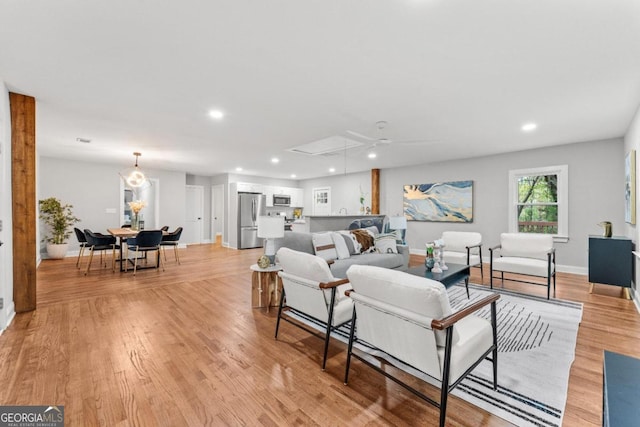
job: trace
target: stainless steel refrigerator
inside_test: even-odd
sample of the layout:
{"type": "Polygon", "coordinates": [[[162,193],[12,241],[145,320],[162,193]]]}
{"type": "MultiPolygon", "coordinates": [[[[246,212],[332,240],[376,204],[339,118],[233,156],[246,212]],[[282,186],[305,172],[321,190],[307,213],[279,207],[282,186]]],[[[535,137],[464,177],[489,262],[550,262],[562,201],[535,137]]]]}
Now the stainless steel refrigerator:
{"type": "Polygon", "coordinates": [[[263,239],[257,237],[257,217],[266,215],[266,196],[258,193],[238,193],[238,248],[241,249],[263,247],[263,239]]]}

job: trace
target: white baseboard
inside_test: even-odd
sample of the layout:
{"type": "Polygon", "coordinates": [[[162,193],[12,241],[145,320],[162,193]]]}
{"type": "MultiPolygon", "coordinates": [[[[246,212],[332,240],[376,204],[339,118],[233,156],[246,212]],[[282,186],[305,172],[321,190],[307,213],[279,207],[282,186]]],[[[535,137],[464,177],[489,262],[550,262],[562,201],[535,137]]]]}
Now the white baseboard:
{"type": "Polygon", "coordinates": [[[639,314],[640,312],[640,295],[637,289],[634,291],[632,287],[631,290],[630,294],[638,312],[639,314]]]}

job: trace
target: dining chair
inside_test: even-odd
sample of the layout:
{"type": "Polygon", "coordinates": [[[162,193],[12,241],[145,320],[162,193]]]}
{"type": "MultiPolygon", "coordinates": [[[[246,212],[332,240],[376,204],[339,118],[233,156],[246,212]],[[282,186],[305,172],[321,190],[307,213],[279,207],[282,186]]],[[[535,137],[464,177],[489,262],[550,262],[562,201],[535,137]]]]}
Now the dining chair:
{"type": "Polygon", "coordinates": [[[171,232],[172,233],[163,234],[162,239],[160,244],[162,248],[164,259],[166,262],[166,255],[165,246],[171,246],[174,248],[174,252],[175,258],[178,264],[180,264],[178,249],[179,240],[183,229],[182,227],[178,227],[175,231],[171,232]]]}
{"type": "Polygon", "coordinates": [[[142,253],[147,254],[152,251],[157,251],[157,258],[156,269],[161,266],[164,272],[164,265],[162,261],[162,257],[160,255],[162,235],[163,234],[161,230],[141,230],[135,237],[127,239],[127,255],[129,250],[135,251],[134,262],[134,270],[133,275],[135,276],[137,270],[139,254],[142,253]]]}
{"type": "Polygon", "coordinates": [[[164,225],[166,226],[161,227],[161,231],[166,232],[168,232],[169,228],[169,226],[168,226],[164,225]]]}
{"type": "Polygon", "coordinates": [[[90,251],[90,256],[86,270],[84,274],[87,275],[90,269],[93,257],[94,251],[100,251],[100,262],[102,265],[102,260],[103,252],[107,250],[112,250],[112,270],[115,272],[116,249],[120,249],[120,245],[116,244],[116,238],[113,236],[109,236],[99,233],[95,233],[88,229],[83,231],[87,241],[87,246],[90,251]]]}
{"type": "Polygon", "coordinates": [[[79,244],[79,252],[76,264],[76,266],[79,270],[81,267],[80,262],[82,257],[84,253],[85,248],[89,246],[88,245],[87,239],[83,231],[75,227],[74,226],[74,231],[79,244]]]}

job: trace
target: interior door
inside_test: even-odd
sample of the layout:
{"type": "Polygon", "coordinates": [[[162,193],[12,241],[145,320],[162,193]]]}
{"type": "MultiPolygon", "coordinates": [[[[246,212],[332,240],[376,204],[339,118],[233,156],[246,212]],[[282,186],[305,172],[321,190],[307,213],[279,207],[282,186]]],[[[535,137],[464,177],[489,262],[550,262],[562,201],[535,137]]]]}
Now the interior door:
{"type": "Polygon", "coordinates": [[[188,244],[200,244],[203,240],[203,228],[204,206],[204,187],[195,185],[186,185],[186,220],[181,240],[188,244]]]}
{"type": "Polygon", "coordinates": [[[211,208],[212,216],[212,239],[215,244],[217,241],[217,235],[222,235],[221,240],[224,241],[224,208],[225,210],[224,201],[224,185],[212,185],[212,210],[211,208]]]}
{"type": "Polygon", "coordinates": [[[331,187],[323,187],[321,188],[314,188],[313,190],[312,209],[313,215],[331,215],[331,187]]]}

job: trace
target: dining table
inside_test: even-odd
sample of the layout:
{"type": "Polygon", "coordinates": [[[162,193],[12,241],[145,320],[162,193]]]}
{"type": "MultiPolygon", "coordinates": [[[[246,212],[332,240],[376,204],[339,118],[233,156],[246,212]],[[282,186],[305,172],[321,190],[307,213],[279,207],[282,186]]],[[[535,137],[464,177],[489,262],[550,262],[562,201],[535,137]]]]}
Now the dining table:
{"type": "MultiPolygon", "coordinates": [[[[115,237],[119,240],[119,257],[120,271],[122,272],[126,271],[123,265],[123,262],[131,261],[131,260],[123,258],[123,248],[128,238],[132,238],[136,236],[140,230],[136,230],[126,227],[122,228],[110,228],[106,231],[111,235],[115,237]]],[[[163,235],[167,234],[169,233],[163,230],[163,235]]],[[[138,269],[148,268],[150,267],[138,267],[138,269]]],[[[160,251],[158,251],[158,260],[159,262],[160,251]]]]}

